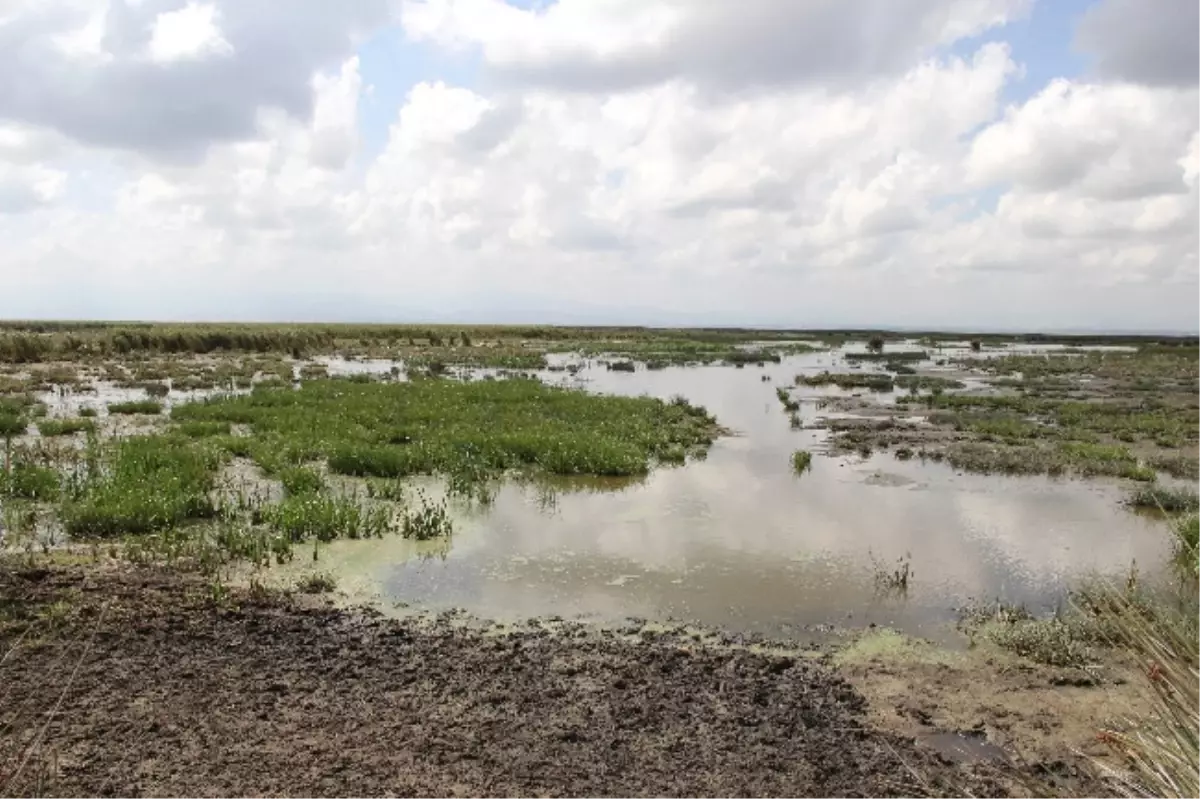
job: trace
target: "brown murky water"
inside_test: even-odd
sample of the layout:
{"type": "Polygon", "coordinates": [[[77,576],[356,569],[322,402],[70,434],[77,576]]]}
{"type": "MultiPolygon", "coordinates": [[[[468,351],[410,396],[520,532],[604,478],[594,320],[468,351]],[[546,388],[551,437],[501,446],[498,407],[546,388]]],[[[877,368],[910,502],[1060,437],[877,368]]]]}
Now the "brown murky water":
{"type": "MultiPolygon", "coordinates": [[[[791,429],[774,391],[777,385],[791,385],[795,374],[846,368],[835,352],[794,356],[763,367],[695,367],[619,373],[591,363],[575,375],[547,372],[544,379],[599,392],[667,397],[678,394],[706,407],[736,434],[716,441],[706,460],[656,470],[642,481],[502,486],[488,511],[459,509],[453,540],[419,545],[398,539],[334,543],[323,550],[318,568],[333,571],[351,595],[376,595],[385,607],[462,608],[482,616],[514,620],[545,615],[613,621],[629,617],[684,622],[771,635],[802,636],[826,628],[877,623],[944,640],[955,609],[972,600],[1001,598],[1046,611],[1061,602],[1071,581],[1096,573],[1119,577],[1136,561],[1143,570],[1162,563],[1170,546],[1158,522],[1125,511],[1118,505],[1125,489],[1118,484],[1035,477],[993,477],[958,473],[943,464],[898,461],[886,454],[866,458],[819,457],[801,478],[791,474],[790,455],[796,448],[822,449],[822,431],[791,429]],[[904,563],[912,569],[906,594],[882,592],[875,573],[904,563]]],[[[830,388],[798,388],[802,418],[814,419],[819,397],[843,392],[830,388]]],[[[387,371],[392,362],[346,364],[347,371],[387,371]]]]}

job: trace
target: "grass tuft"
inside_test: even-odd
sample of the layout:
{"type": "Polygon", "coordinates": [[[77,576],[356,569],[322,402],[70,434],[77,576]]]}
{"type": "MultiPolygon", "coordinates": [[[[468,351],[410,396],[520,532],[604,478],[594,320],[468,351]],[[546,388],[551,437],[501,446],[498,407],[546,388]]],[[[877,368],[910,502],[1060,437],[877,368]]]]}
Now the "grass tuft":
{"type": "Polygon", "coordinates": [[[129,415],[138,414],[159,414],[163,408],[163,404],[155,400],[137,400],[111,403],[107,406],[109,413],[129,415]]]}

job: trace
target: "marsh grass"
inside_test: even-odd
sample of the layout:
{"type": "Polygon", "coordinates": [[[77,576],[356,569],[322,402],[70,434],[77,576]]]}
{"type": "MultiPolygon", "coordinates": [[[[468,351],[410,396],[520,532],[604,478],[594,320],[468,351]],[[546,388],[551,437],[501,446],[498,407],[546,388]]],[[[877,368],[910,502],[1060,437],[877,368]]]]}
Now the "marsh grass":
{"type": "Polygon", "coordinates": [[[354,539],[380,538],[393,527],[393,511],[384,507],[366,507],[354,497],[331,496],[309,493],[285,497],[279,504],[263,506],[260,518],[266,525],[287,537],[291,542],[315,541],[326,542],[341,538],[354,539]]]}
{"type": "Polygon", "coordinates": [[[286,495],[292,497],[310,495],[322,493],[325,489],[325,480],[319,472],[312,468],[300,466],[293,466],[280,470],[279,477],[286,495]]]}
{"type": "Polygon", "coordinates": [[[137,400],[109,403],[107,407],[110,414],[121,414],[125,415],[144,414],[150,415],[159,414],[163,408],[162,402],[148,399],[146,400],[137,400]]]}
{"type": "Polygon", "coordinates": [[[190,438],[203,438],[217,436],[228,436],[231,432],[231,423],[224,421],[185,421],[174,426],[174,430],[181,434],[190,438]]]}
{"type": "Polygon", "coordinates": [[[401,534],[404,538],[422,541],[453,535],[453,524],[448,512],[445,500],[432,501],[418,488],[417,495],[417,507],[411,507],[403,515],[401,521],[401,534]]]}
{"type": "Polygon", "coordinates": [[[816,375],[797,375],[795,381],[797,385],[817,386],[834,385],[843,389],[865,388],[869,390],[882,392],[891,391],[894,387],[894,381],[890,375],[873,373],[832,373],[825,371],[816,375]]]}
{"type": "Polygon", "coordinates": [[[790,414],[796,413],[800,408],[800,402],[792,397],[786,388],[780,387],[776,387],[776,393],[777,397],[783,406],[784,410],[790,414]]]}
{"type": "Polygon", "coordinates": [[[1194,488],[1173,488],[1161,486],[1146,486],[1139,489],[1129,496],[1125,503],[1131,507],[1153,509],[1168,513],[1174,513],[1195,512],[1200,509],[1200,496],[1194,488]]]}
{"type": "Polygon", "coordinates": [[[791,464],[794,475],[800,476],[811,468],[812,460],[812,454],[805,450],[795,450],[791,457],[791,464]]]}
{"type": "Polygon", "coordinates": [[[59,513],[67,532],[75,536],[111,537],[153,532],[178,525],[186,521],[214,517],[217,509],[208,493],[213,489],[220,456],[215,450],[199,446],[186,439],[164,436],[140,436],[121,440],[100,448],[96,462],[80,473],[59,513]]]}
{"type": "Polygon", "coordinates": [[[253,439],[245,449],[269,473],[288,465],[326,459],[331,472],[362,477],[396,478],[414,474],[489,475],[511,470],[564,474],[633,475],[646,473],[653,460],[706,448],[721,430],[706,412],[683,401],[666,403],[656,399],[590,395],[581,391],[550,387],[532,379],[463,382],[444,380],[362,384],[332,380],[308,382],[299,390],[264,390],[244,396],[218,398],[176,407],[173,416],[181,421],[222,421],[250,425],[253,439]]]}
{"type": "Polygon", "coordinates": [[[77,433],[95,430],[95,422],[89,418],[64,418],[62,419],[45,419],[38,422],[37,427],[40,434],[45,437],[49,437],[73,435],[77,433]]]}
{"type": "Polygon", "coordinates": [[[51,501],[57,499],[60,493],[61,479],[59,472],[50,467],[20,460],[12,462],[9,469],[0,472],[0,496],[41,501],[51,501]]]}

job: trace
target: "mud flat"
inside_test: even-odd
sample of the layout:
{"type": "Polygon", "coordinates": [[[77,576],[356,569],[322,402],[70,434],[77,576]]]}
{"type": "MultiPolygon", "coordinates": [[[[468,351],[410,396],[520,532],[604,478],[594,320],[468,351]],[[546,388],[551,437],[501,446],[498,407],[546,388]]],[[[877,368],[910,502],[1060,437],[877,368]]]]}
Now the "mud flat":
{"type": "Polygon", "coordinates": [[[820,657],[763,653],[736,646],[699,646],[681,633],[646,634],[639,642],[583,626],[500,634],[442,622],[384,619],[271,594],[233,593],[215,604],[204,583],[175,571],[50,565],[26,567],[8,562],[0,572],[3,703],[0,786],[16,795],[611,795],[793,795],[998,794],[1013,789],[993,764],[973,764],[871,723],[865,697],[820,657]]]}

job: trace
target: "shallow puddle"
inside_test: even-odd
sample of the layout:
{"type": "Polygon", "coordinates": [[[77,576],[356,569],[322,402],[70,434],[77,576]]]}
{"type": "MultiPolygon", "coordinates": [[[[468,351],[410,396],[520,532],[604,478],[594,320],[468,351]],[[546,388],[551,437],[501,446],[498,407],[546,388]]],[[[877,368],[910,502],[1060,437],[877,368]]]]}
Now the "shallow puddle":
{"type": "MultiPolygon", "coordinates": [[[[397,539],[335,543],[322,548],[317,568],[333,571],[348,594],[378,598],[385,607],[417,605],[423,608],[460,607],[482,616],[511,620],[548,615],[609,621],[632,617],[690,622],[736,631],[798,637],[823,625],[860,626],[873,622],[944,640],[956,609],[972,599],[1003,599],[1047,611],[1063,600],[1065,587],[1087,574],[1123,575],[1135,559],[1143,571],[1163,562],[1170,545],[1160,522],[1124,511],[1119,504],[1125,489],[1115,484],[1031,477],[993,477],[955,473],[949,466],[897,460],[885,454],[865,459],[816,456],[810,471],[797,478],[790,470],[790,454],[799,447],[821,452],[823,431],[791,429],[774,388],[792,385],[795,374],[847,368],[835,351],[787,357],[779,364],[738,368],[718,366],[611,372],[593,362],[576,374],[543,372],[545,379],[607,393],[682,396],[709,409],[734,434],[717,440],[706,459],[680,467],[655,469],[644,481],[502,486],[488,511],[459,511],[452,540],[419,545],[397,539]],[[882,591],[877,574],[905,568],[911,569],[906,593],[882,591]]],[[[843,391],[798,387],[804,421],[817,418],[817,398],[843,391]]],[[[315,568],[307,556],[295,568],[315,568]]],[[[368,369],[386,371],[383,361],[368,369]]]]}

